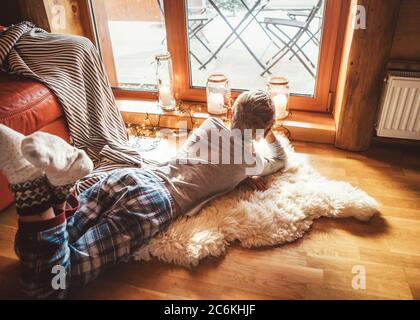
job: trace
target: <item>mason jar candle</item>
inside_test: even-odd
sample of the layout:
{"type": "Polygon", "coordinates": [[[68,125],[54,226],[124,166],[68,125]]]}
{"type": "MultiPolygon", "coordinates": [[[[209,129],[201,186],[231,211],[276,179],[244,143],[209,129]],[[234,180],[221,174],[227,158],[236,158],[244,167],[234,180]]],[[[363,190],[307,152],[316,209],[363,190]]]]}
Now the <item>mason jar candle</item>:
{"type": "Polygon", "coordinates": [[[176,107],[176,101],[174,97],[173,82],[173,72],[171,55],[168,51],[167,53],[161,54],[155,56],[156,70],[156,77],[158,93],[158,103],[162,110],[167,111],[174,111],[176,107]]]}
{"type": "Polygon", "coordinates": [[[228,79],[225,75],[221,74],[213,74],[208,77],[206,88],[207,88],[207,109],[208,113],[216,115],[222,115],[227,113],[228,108],[230,105],[231,91],[228,79]]]}
{"type": "Polygon", "coordinates": [[[271,77],[267,83],[267,90],[270,95],[272,100],[275,107],[276,115],[276,119],[283,119],[287,118],[288,114],[288,102],[290,94],[289,86],[289,82],[286,78],[282,77],[271,77]]]}

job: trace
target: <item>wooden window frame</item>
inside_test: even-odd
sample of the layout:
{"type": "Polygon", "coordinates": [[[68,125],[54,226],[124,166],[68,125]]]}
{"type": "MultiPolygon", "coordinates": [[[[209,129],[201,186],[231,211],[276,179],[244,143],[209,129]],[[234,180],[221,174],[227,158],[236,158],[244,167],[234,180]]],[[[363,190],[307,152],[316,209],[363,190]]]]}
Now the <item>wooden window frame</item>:
{"type": "MultiPolygon", "coordinates": [[[[289,102],[289,107],[293,110],[320,112],[332,112],[330,105],[336,89],[341,52],[344,39],[344,31],[349,8],[347,4],[348,0],[326,0],[324,23],[319,60],[315,93],[313,97],[292,95],[289,102]]],[[[206,102],[205,88],[190,88],[190,70],[187,34],[185,0],[164,0],[164,9],[168,51],[172,54],[174,74],[174,88],[176,99],[184,101],[206,102]]],[[[141,91],[118,88],[113,88],[114,93],[117,98],[140,99],[155,99],[158,93],[151,91],[141,91]]],[[[110,74],[111,85],[115,86],[117,77],[111,63],[112,53],[112,47],[108,45],[101,48],[103,58],[106,64],[108,63],[107,71],[114,74],[110,74]]],[[[92,0],[93,9],[100,4],[104,0],[92,0]]],[[[242,91],[234,90],[232,95],[235,99],[242,91]]],[[[99,21],[99,27],[105,23],[99,21]]],[[[89,10],[92,19],[92,10],[89,10]]],[[[89,27],[94,28],[91,22],[89,27]]],[[[96,23],[98,29],[98,20],[96,23]]]]}

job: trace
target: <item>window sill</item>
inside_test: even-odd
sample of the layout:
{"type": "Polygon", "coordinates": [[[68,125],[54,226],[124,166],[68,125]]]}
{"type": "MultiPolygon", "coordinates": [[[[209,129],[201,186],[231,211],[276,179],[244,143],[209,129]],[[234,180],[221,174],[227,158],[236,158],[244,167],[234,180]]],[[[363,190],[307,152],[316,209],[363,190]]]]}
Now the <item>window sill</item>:
{"type": "MultiPolygon", "coordinates": [[[[163,112],[157,105],[156,101],[117,99],[117,105],[122,114],[124,121],[128,123],[139,124],[143,123],[148,116],[151,125],[157,126],[159,122],[160,127],[169,128],[178,128],[178,124],[181,120],[186,121],[190,130],[192,127],[192,121],[198,127],[203,121],[212,116],[207,113],[205,105],[186,103],[181,108],[187,111],[163,112]]],[[[312,142],[330,144],[334,144],[335,140],[335,123],[332,115],[318,113],[299,111],[293,111],[290,117],[285,121],[284,126],[291,131],[291,139],[297,141],[312,142]]]]}

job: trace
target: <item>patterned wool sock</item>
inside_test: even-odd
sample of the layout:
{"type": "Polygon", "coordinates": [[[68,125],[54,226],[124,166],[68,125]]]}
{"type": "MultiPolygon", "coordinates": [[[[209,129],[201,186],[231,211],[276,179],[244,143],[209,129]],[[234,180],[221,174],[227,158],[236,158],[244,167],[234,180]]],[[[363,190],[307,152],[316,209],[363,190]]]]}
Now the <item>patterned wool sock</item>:
{"type": "Polygon", "coordinates": [[[20,132],[15,131],[4,125],[0,124],[0,169],[6,176],[10,184],[18,184],[26,181],[35,179],[42,176],[42,171],[34,166],[23,157],[21,150],[21,144],[24,137],[20,132]]]}
{"type": "Polygon", "coordinates": [[[35,166],[44,171],[51,185],[55,187],[62,187],[57,189],[57,197],[61,194],[60,190],[68,194],[69,185],[73,185],[76,181],[82,178],[88,174],[93,170],[93,164],[91,160],[84,151],[76,148],[70,145],[62,139],[53,135],[41,132],[37,132],[23,139],[21,146],[23,156],[31,163],[35,166]]]}
{"type": "Polygon", "coordinates": [[[10,190],[14,193],[15,204],[18,215],[23,216],[28,216],[40,214],[44,212],[51,207],[51,198],[49,186],[47,178],[44,175],[32,180],[28,180],[24,182],[9,185],[10,190]]]}
{"type": "Polygon", "coordinates": [[[74,183],[69,184],[62,186],[55,186],[50,183],[49,184],[49,189],[51,196],[51,203],[54,207],[55,206],[62,204],[66,201],[71,192],[73,191],[74,187],[74,183]]]}

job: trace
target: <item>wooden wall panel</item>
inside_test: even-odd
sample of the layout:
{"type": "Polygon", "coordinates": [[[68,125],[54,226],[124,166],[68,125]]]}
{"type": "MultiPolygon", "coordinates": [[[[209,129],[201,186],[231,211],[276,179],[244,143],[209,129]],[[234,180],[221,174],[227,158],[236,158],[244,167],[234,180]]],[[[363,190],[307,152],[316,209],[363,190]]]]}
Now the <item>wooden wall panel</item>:
{"type": "Polygon", "coordinates": [[[92,39],[92,35],[86,21],[86,0],[19,0],[20,11],[22,12],[22,18],[32,22],[37,26],[47,31],[54,33],[72,34],[75,35],[85,36],[92,39]]]}
{"type": "Polygon", "coordinates": [[[397,28],[396,30],[391,53],[391,59],[398,60],[420,60],[420,0],[402,0],[399,18],[397,28]]]}
{"type": "Polygon", "coordinates": [[[41,28],[49,32],[51,32],[50,25],[44,4],[44,0],[19,0],[19,4],[21,11],[22,19],[33,22],[36,26],[41,28]]]}
{"type": "Polygon", "coordinates": [[[372,139],[381,91],[387,63],[389,59],[394,35],[398,19],[401,0],[358,0],[358,4],[366,7],[367,19],[367,29],[355,30],[352,38],[348,61],[344,68],[346,76],[340,109],[336,140],[336,147],[352,151],[360,151],[368,149],[372,139]]]}
{"type": "Polygon", "coordinates": [[[0,25],[9,26],[7,25],[15,24],[21,21],[22,19],[20,10],[19,5],[17,1],[0,1],[0,25]]]}
{"type": "Polygon", "coordinates": [[[52,33],[56,33],[71,34],[83,36],[85,35],[85,29],[81,22],[81,12],[78,0],[43,0],[44,5],[45,9],[50,25],[50,29],[52,33]]]}

